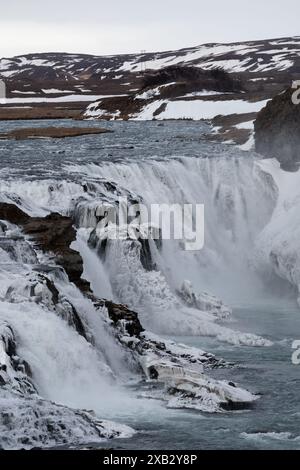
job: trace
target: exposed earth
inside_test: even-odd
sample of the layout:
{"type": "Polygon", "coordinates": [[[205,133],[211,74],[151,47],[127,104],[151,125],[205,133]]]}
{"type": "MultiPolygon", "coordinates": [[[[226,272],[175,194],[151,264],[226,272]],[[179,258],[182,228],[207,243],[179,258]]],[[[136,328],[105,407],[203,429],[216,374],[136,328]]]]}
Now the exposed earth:
{"type": "Polygon", "coordinates": [[[101,134],[105,133],[110,132],[109,130],[100,128],[69,127],[68,127],[44,127],[40,128],[19,128],[6,133],[0,133],[0,139],[3,140],[11,139],[20,140],[30,139],[51,138],[55,138],[76,137],[86,135],[90,135],[101,134]]]}

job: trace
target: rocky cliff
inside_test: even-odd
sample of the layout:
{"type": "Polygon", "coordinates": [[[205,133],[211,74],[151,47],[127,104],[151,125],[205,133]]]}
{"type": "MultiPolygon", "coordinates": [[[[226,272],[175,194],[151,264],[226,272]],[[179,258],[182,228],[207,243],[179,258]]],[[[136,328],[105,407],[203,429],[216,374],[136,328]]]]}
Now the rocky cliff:
{"type": "Polygon", "coordinates": [[[255,124],[255,135],[256,151],[268,158],[276,157],[280,163],[282,168],[288,170],[295,170],[299,168],[300,154],[300,105],[294,104],[292,97],[295,90],[288,89],[268,102],[267,106],[261,110],[257,117],[255,124]]]}

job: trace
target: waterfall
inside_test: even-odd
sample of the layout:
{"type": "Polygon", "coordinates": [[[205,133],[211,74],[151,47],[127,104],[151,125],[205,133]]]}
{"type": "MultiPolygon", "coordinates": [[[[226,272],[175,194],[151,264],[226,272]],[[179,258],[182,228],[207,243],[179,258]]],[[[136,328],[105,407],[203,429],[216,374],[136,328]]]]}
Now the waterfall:
{"type": "MultiPolygon", "coordinates": [[[[0,201],[15,204],[32,216],[44,216],[52,212],[72,216],[77,230],[77,238],[71,247],[80,252],[84,266],[83,277],[91,283],[92,290],[97,297],[127,305],[130,310],[137,311],[143,327],[157,335],[196,335],[211,336],[234,345],[267,346],[271,342],[252,334],[238,332],[225,322],[231,311],[213,293],[230,304],[246,297],[256,296],[263,291],[262,278],[253,260],[257,242],[272,218],[278,195],[273,180],[251,154],[245,157],[222,154],[213,158],[179,157],[160,159],[149,159],[65,165],[63,172],[65,179],[10,178],[1,182],[0,201]],[[103,207],[118,207],[118,197],[126,197],[131,203],[142,203],[149,207],[153,204],[203,204],[205,208],[205,243],[203,249],[195,252],[185,250],[181,240],[138,240],[101,240],[95,230],[100,219],[103,207]]],[[[136,378],[136,365],[131,355],[116,338],[112,332],[104,310],[99,313],[91,301],[87,298],[70,282],[65,274],[55,268],[50,254],[41,253],[14,225],[0,222],[0,295],[1,307],[0,320],[11,327],[18,345],[18,355],[31,366],[32,381],[36,391],[45,401],[77,409],[93,409],[100,416],[108,417],[136,407],[136,401],[122,386],[131,378],[136,378]],[[58,291],[61,305],[54,308],[51,302],[51,295],[36,274],[37,266],[46,265],[49,279],[58,291]],[[74,307],[84,328],[85,338],[76,328],[66,304],[74,307]]]]}
{"type": "MultiPolygon", "coordinates": [[[[126,261],[126,246],[110,243],[106,257],[106,269],[113,271],[111,275],[115,291],[119,296],[121,290],[128,293],[120,296],[122,300],[138,306],[130,297],[130,291],[135,290],[135,296],[146,297],[149,285],[149,278],[158,277],[157,287],[162,286],[161,298],[170,297],[166,292],[166,284],[169,291],[174,293],[185,279],[189,279],[198,290],[209,290],[229,301],[235,298],[237,294],[244,295],[258,288],[261,282],[250,269],[251,257],[255,240],[270,219],[276,203],[276,191],[267,176],[260,168],[253,157],[249,155],[245,158],[222,157],[216,158],[177,158],[160,161],[156,160],[95,165],[73,165],[69,168],[71,172],[82,174],[86,177],[113,182],[120,192],[126,187],[125,196],[129,190],[132,195],[147,204],[205,204],[205,248],[198,252],[185,252],[177,241],[164,241],[160,250],[152,243],[151,254],[160,272],[149,274],[140,269],[138,283],[142,283],[143,276],[148,279],[141,287],[133,286],[128,273],[122,276],[122,269],[136,272],[138,255],[132,250],[130,255],[131,259],[126,261]],[[120,271],[115,266],[120,266],[120,271]]],[[[95,200],[79,207],[82,226],[94,227],[91,214],[95,200]]],[[[112,193],[105,191],[106,196],[112,202],[112,193]]]]}

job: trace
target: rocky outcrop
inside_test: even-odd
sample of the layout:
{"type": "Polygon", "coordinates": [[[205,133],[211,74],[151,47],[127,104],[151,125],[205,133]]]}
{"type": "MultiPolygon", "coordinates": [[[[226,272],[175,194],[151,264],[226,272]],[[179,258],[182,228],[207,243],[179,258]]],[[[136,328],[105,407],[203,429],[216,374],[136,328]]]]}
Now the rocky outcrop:
{"type": "Polygon", "coordinates": [[[55,261],[58,265],[62,266],[66,272],[71,282],[74,282],[82,290],[89,290],[89,284],[81,278],[83,271],[83,262],[80,254],[76,251],[70,248],[71,243],[76,240],[76,232],[73,226],[73,222],[71,218],[63,216],[57,213],[52,213],[45,217],[31,217],[16,206],[12,204],[4,203],[0,203],[0,219],[5,220],[13,224],[19,225],[27,235],[31,237],[39,248],[43,251],[54,255],[55,261]]]}
{"type": "Polygon", "coordinates": [[[105,301],[105,307],[107,308],[108,314],[110,318],[116,326],[123,330],[130,336],[134,336],[139,337],[144,330],[139,320],[137,313],[129,309],[123,305],[119,305],[109,301],[105,301]]]}
{"type": "Polygon", "coordinates": [[[0,220],[4,220],[16,225],[24,225],[30,218],[30,216],[28,215],[18,207],[12,204],[5,203],[1,202],[0,205],[0,220]]]}
{"type": "Polygon", "coordinates": [[[266,107],[260,111],[255,122],[255,141],[256,151],[267,158],[277,158],[280,163],[282,168],[286,170],[296,170],[299,168],[300,156],[300,105],[292,103],[292,95],[296,90],[289,89],[269,101],[266,107]]]}
{"type": "Polygon", "coordinates": [[[133,358],[143,373],[145,381],[143,396],[164,401],[171,408],[180,408],[193,409],[210,413],[249,408],[258,397],[245,390],[239,388],[232,382],[219,381],[206,376],[206,371],[215,368],[231,366],[225,361],[218,359],[213,355],[196,348],[189,347],[182,344],[177,344],[172,341],[166,340],[152,333],[143,330],[136,314],[123,305],[116,305],[110,302],[100,302],[94,299],[94,305],[102,316],[107,310],[108,318],[112,322],[116,338],[124,347],[132,352],[133,358]]]}
{"type": "Polygon", "coordinates": [[[61,294],[53,281],[45,275],[41,273],[30,273],[24,276],[23,282],[12,283],[7,290],[3,300],[13,303],[18,303],[23,302],[26,300],[40,304],[52,311],[62,318],[83,337],[87,339],[87,337],[83,323],[77,311],[71,302],[61,294]]]}

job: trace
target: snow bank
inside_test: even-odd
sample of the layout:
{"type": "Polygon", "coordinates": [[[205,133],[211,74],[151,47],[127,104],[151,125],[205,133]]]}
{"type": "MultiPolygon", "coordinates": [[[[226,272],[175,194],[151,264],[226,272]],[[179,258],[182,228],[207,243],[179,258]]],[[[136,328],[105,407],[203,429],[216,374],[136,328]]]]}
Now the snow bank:
{"type": "MultiPolygon", "coordinates": [[[[165,101],[166,105],[166,109],[155,118],[160,120],[167,119],[191,119],[196,120],[207,119],[211,119],[219,115],[241,114],[246,113],[257,112],[263,108],[266,105],[267,101],[263,101],[252,103],[241,100],[213,101],[193,100],[188,101],[182,100],[178,100],[174,101],[165,101]]],[[[135,119],[142,120],[146,120],[151,114],[152,109],[147,108],[143,110],[141,114],[135,119]]],[[[155,107],[154,105],[154,111],[163,103],[160,100],[155,107]]]]}

